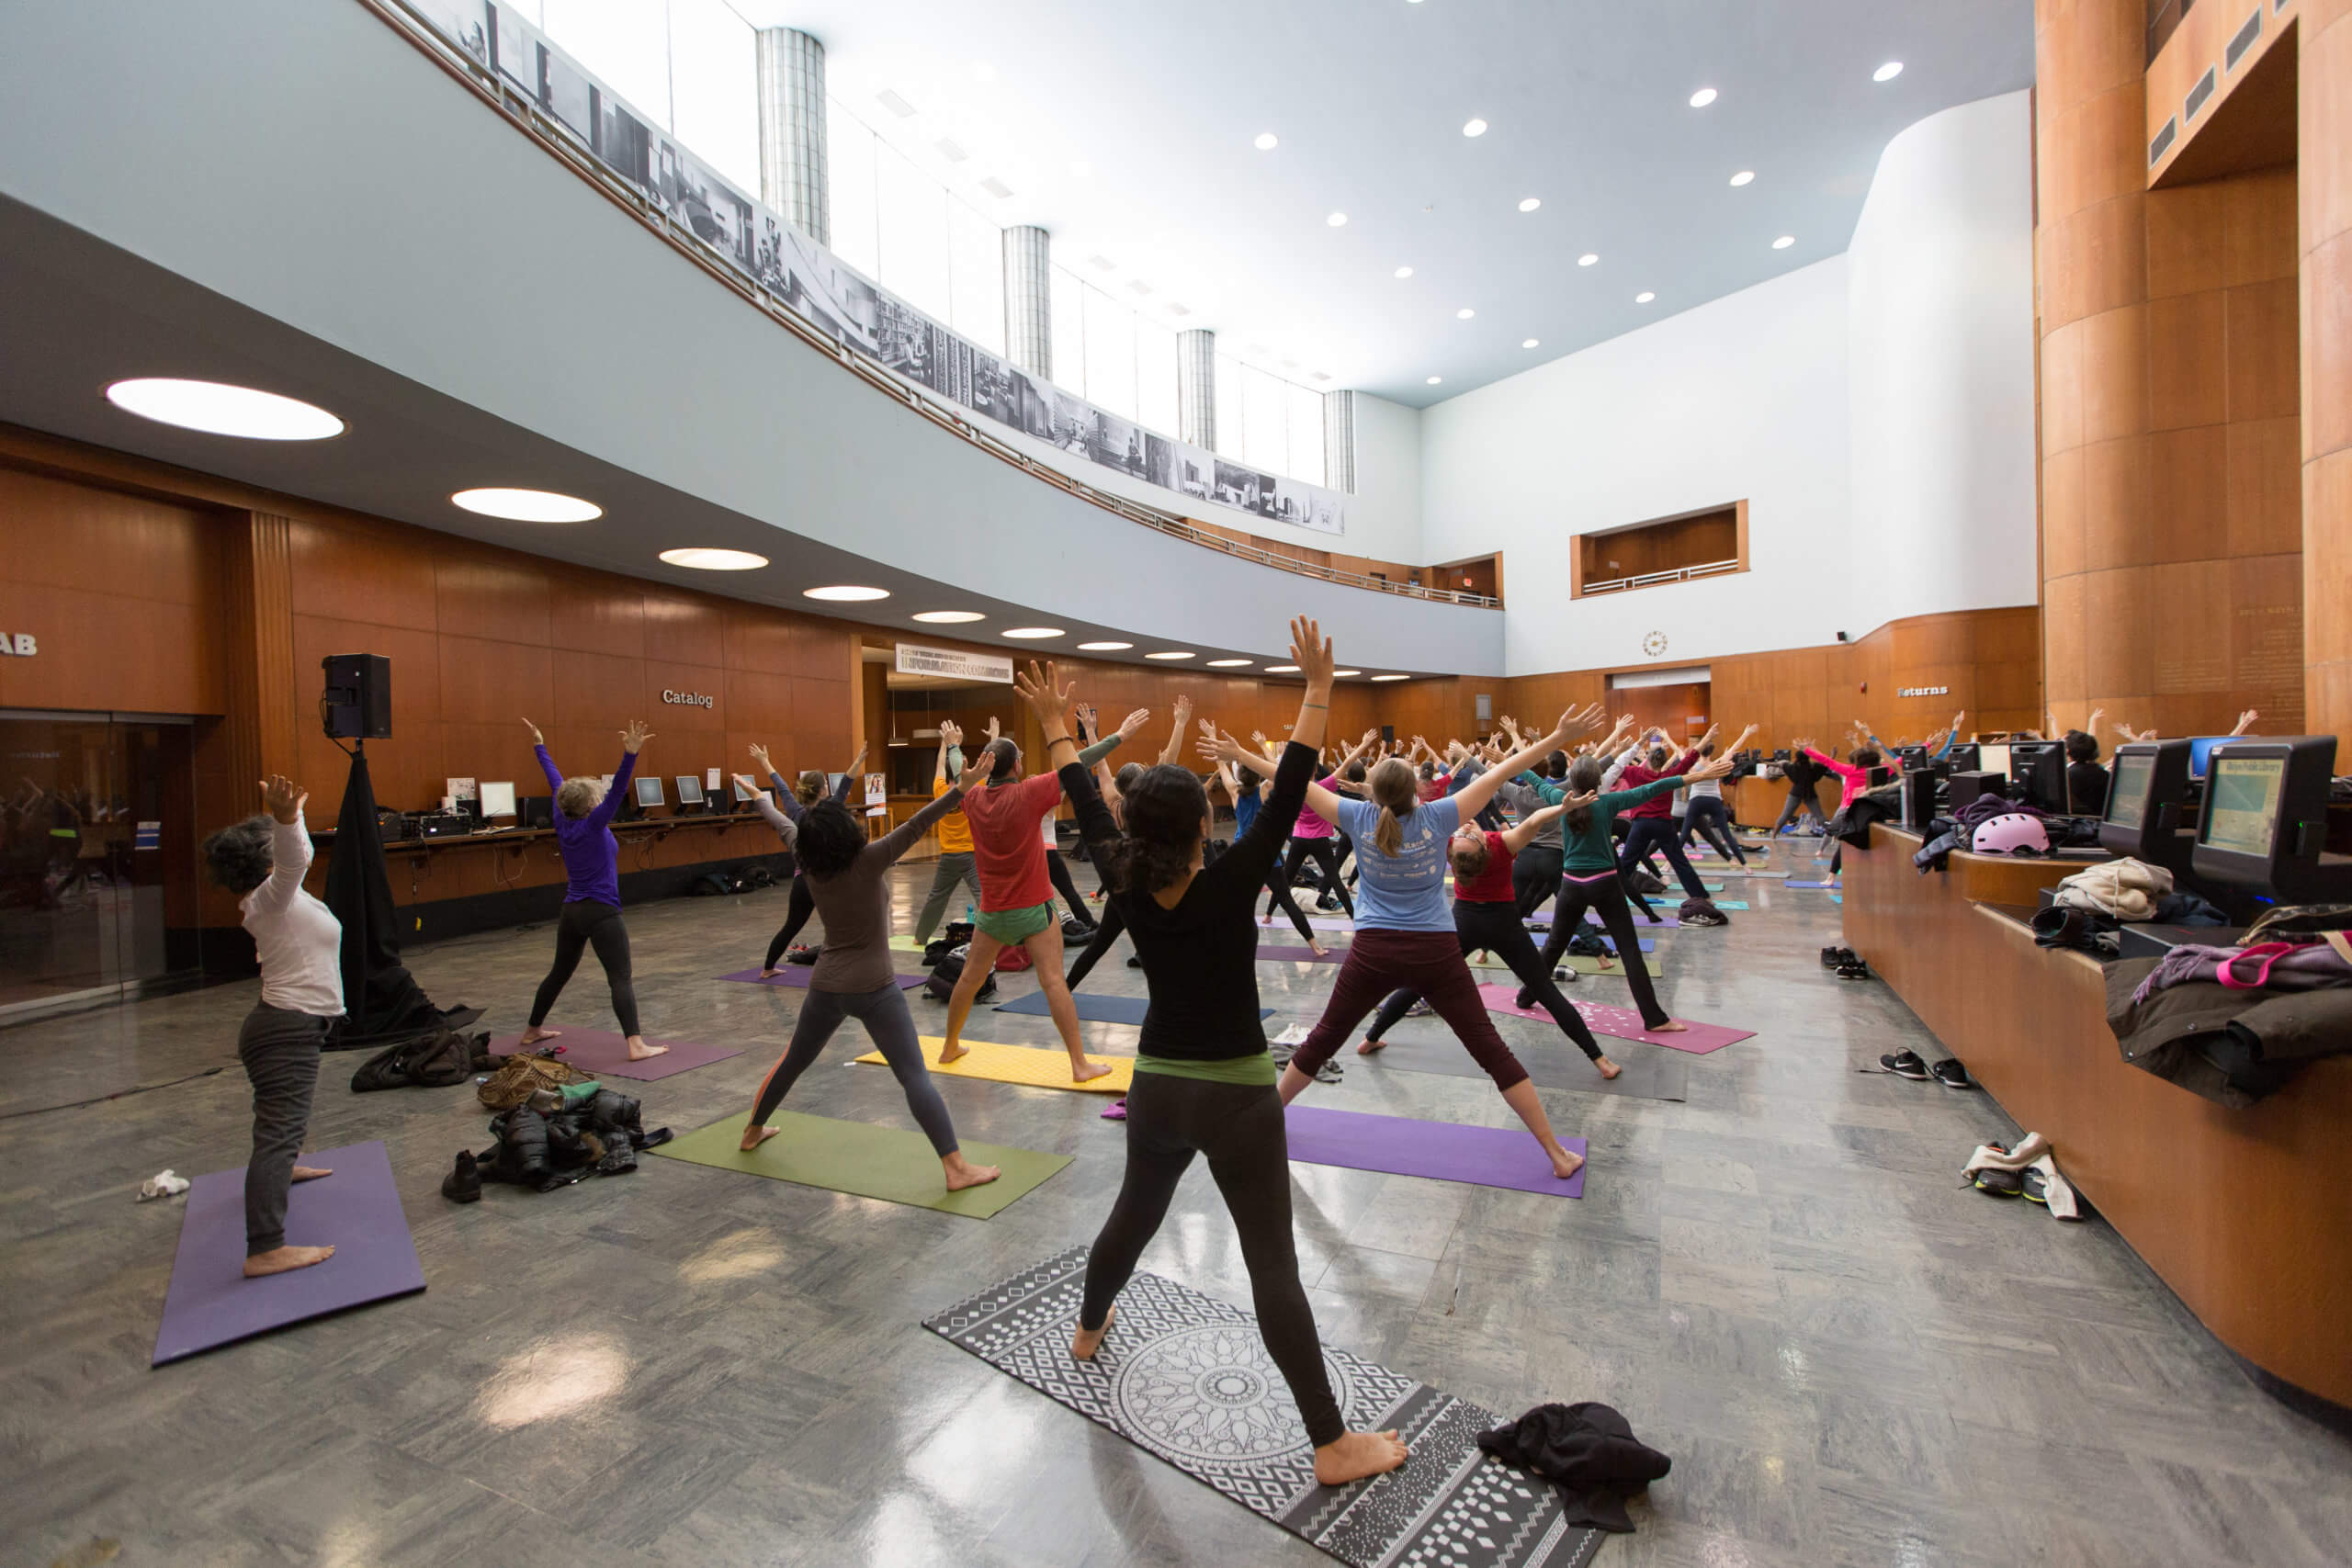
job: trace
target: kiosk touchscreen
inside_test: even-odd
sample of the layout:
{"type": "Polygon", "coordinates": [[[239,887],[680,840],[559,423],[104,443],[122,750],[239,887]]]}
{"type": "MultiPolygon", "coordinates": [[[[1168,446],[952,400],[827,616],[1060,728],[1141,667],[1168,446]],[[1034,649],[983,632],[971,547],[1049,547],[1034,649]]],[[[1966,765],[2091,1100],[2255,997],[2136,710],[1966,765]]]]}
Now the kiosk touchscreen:
{"type": "Polygon", "coordinates": [[[636,804],[641,808],[647,808],[664,806],[666,802],[662,781],[657,776],[638,778],[633,781],[636,804]]]}
{"type": "Polygon", "coordinates": [[[1947,756],[1946,761],[1951,773],[1973,772],[1980,770],[1984,765],[1980,759],[1980,748],[1975,742],[1966,743],[1955,743],[1947,756]]]}
{"type": "Polygon", "coordinates": [[[2285,902],[2333,902],[2352,897],[2352,857],[2324,852],[2326,807],[2335,755],[2335,737],[2238,739],[2217,744],[2209,752],[2204,797],[2192,863],[2199,876],[2257,889],[2285,902]]]}
{"type": "Polygon", "coordinates": [[[2115,750],[2109,770],[2109,787],[2098,836],[2103,849],[2178,872],[2188,869],[2194,834],[2185,829],[2182,818],[2188,786],[2188,740],[2125,743],[2115,750]]]}
{"type": "Polygon", "coordinates": [[[677,789],[680,814],[704,808],[704,796],[701,780],[695,775],[675,775],[674,780],[677,789]]]}
{"type": "Polygon", "coordinates": [[[481,817],[487,819],[516,818],[517,814],[517,801],[514,784],[510,782],[484,782],[478,786],[481,817]]]}
{"type": "Polygon", "coordinates": [[[2010,774],[2010,746],[2007,743],[1982,743],[1977,746],[1978,757],[1977,771],[1995,773],[2006,778],[2010,774]]]}

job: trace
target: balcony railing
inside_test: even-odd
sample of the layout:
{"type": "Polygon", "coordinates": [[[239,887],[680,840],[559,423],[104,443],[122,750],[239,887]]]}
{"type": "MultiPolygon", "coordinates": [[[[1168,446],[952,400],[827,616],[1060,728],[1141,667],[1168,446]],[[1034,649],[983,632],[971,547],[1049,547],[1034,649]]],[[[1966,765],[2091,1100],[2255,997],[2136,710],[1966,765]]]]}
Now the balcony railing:
{"type": "Polygon", "coordinates": [[[1583,596],[1630,591],[1664,584],[1695,580],[1741,570],[1743,565],[1736,558],[1699,564],[1655,572],[1583,584],[1583,596]]]}
{"type": "Polygon", "coordinates": [[[406,38],[548,153],[638,220],[712,278],[728,288],[785,330],[910,409],[997,457],[1080,500],[1158,532],[1255,563],[1344,586],[1430,601],[1500,610],[1500,598],[1346,572],[1229,539],[1183,516],[1101,490],[1038,460],[983,429],[919,385],[863,356],[819,329],[724,263],[689,229],[682,227],[645,191],[612,172],[531,99],[515,91],[485,64],[450,45],[396,0],[357,0],[406,38]]]}

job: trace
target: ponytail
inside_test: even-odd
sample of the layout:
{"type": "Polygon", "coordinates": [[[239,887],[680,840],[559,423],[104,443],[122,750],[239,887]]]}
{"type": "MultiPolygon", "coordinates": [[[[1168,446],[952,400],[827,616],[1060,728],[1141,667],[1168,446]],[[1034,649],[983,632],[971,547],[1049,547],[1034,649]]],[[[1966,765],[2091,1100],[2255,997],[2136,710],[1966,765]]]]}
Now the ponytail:
{"type": "Polygon", "coordinates": [[[1370,772],[1368,788],[1379,810],[1372,836],[1374,845],[1382,854],[1393,857],[1403,848],[1402,819],[1419,807],[1418,777],[1412,764],[1397,758],[1384,760],[1370,772]]]}

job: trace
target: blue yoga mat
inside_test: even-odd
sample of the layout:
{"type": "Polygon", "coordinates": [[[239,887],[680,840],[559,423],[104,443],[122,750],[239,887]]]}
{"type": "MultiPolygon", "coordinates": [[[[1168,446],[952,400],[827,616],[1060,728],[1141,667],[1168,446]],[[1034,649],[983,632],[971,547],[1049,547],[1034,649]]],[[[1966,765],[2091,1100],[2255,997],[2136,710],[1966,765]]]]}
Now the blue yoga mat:
{"type": "MultiPolygon", "coordinates": [[[[1102,995],[1080,991],[1072,994],[1081,1021],[1137,1025],[1143,1022],[1149,1005],[1147,998],[1123,996],[1102,995]]],[[[1001,1004],[994,1010],[1037,1016],[1050,1016],[1047,1002],[1043,991],[1032,992],[1008,1003],[1001,1004]]],[[[1273,1010],[1261,1008],[1260,1018],[1271,1017],[1273,1010]]]]}
{"type": "Polygon", "coordinates": [[[1790,879],[1784,881],[1784,886],[1794,889],[1826,890],[1836,887],[1837,884],[1826,881],[1790,879]]]}

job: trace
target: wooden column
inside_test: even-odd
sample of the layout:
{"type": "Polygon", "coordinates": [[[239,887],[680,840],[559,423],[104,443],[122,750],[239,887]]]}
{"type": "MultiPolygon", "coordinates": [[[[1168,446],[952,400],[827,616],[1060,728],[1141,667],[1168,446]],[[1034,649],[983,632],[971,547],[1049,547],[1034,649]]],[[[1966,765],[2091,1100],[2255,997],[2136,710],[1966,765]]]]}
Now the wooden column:
{"type": "Polygon", "coordinates": [[[2303,585],[2304,589],[2307,730],[2338,736],[2337,771],[2352,768],[2352,0],[2307,0],[2301,13],[2298,69],[2303,585]]]}
{"type": "Polygon", "coordinates": [[[272,513],[250,512],[226,518],[223,578],[228,682],[223,764],[230,787],[257,801],[256,781],[274,772],[291,775],[297,771],[298,725],[305,697],[318,689],[316,671],[306,689],[294,665],[289,519],[272,513]]]}

